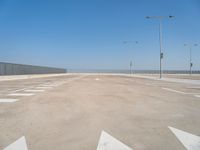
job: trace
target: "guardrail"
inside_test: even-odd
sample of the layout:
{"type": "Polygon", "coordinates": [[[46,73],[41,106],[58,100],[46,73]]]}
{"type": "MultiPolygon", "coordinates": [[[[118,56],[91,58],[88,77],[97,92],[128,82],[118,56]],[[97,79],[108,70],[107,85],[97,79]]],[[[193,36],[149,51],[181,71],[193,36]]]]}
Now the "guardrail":
{"type": "Polygon", "coordinates": [[[0,75],[16,75],[33,74],[42,74],[59,73],[66,73],[66,69],[50,67],[38,66],[28,65],[20,64],[16,64],[10,63],[0,62],[0,75]]]}

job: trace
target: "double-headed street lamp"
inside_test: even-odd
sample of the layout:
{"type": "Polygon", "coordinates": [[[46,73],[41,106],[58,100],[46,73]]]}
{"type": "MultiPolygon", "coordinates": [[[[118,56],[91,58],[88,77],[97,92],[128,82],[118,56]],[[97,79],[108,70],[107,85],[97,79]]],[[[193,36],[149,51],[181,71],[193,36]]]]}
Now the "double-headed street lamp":
{"type": "Polygon", "coordinates": [[[193,46],[197,46],[199,44],[184,44],[184,46],[188,46],[189,48],[189,67],[190,75],[192,75],[192,65],[193,67],[192,58],[192,48],[193,46]]]}
{"type": "Polygon", "coordinates": [[[170,19],[175,17],[173,16],[169,15],[171,16],[148,16],[145,18],[150,19],[155,19],[159,20],[159,35],[160,49],[160,78],[162,78],[162,66],[163,52],[162,36],[162,20],[165,19],[170,19]]]}
{"type": "MultiPolygon", "coordinates": [[[[132,43],[138,44],[138,41],[124,41],[123,43],[125,44],[132,43]]],[[[132,72],[133,61],[131,59],[130,64],[130,74],[132,74],[133,70],[132,72]]]]}

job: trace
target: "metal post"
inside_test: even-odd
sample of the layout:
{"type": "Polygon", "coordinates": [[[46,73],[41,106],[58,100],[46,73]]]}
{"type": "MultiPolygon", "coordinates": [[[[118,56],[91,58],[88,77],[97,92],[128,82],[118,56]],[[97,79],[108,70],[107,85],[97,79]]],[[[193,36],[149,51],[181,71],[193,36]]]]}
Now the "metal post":
{"type": "Polygon", "coordinates": [[[190,65],[189,63],[190,67],[190,75],[192,75],[192,48],[190,46],[190,65]]]}
{"type": "Polygon", "coordinates": [[[189,73],[191,77],[192,73],[192,69],[193,65],[192,60],[192,47],[194,46],[198,46],[198,44],[184,44],[184,46],[188,46],[189,48],[189,73]]]}
{"type": "MultiPolygon", "coordinates": [[[[125,44],[129,43],[133,43],[138,44],[138,41],[126,41],[122,42],[125,44]]],[[[132,68],[133,64],[132,60],[131,62],[130,60],[130,74],[134,73],[133,72],[132,68]]]]}
{"type": "Polygon", "coordinates": [[[170,15],[168,16],[146,16],[147,19],[155,19],[159,20],[159,35],[160,49],[160,78],[162,78],[163,71],[162,70],[162,66],[163,52],[162,37],[162,20],[165,19],[170,18],[170,19],[175,17],[170,15]]]}
{"type": "Polygon", "coordinates": [[[132,61],[130,61],[130,74],[132,74],[132,61]]]}
{"type": "Polygon", "coordinates": [[[162,47],[162,21],[160,18],[159,27],[159,35],[160,49],[160,78],[162,78],[162,60],[163,56],[162,47]]]}

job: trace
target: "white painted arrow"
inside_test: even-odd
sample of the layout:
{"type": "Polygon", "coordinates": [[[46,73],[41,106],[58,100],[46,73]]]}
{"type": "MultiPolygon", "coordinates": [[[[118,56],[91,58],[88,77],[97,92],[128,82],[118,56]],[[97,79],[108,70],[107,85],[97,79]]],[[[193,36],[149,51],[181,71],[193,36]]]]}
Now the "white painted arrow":
{"type": "Polygon", "coordinates": [[[113,137],[104,131],[102,131],[99,141],[98,145],[97,150],[134,150],[130,148],[124,144],[113,137]]]}
{"type": "Polygon", "coordinates": [[[169,128],[179,140],[184,146],[187,150],[200,150],[200,137],[184,131],[171,127],[169,127],[169,128]]]}
{"type": "Polygon", "coordinates": [[[25,137],[24,136],[18,139],[18,140],[11,144],[7,147],[2,150],[28,150],[25,137]]]}

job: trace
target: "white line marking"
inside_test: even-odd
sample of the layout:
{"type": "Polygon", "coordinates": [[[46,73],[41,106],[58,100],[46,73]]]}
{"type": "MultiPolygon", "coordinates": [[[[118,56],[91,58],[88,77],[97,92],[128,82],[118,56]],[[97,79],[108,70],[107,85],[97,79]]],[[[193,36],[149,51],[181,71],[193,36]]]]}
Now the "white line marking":
{"type": "Polygon", "coordinates": [[[185,93],[191,95],[196,95],[200,94],[200,93],[185,93]]]}
{"type": "Polygon", "coordinates": [[[175,90],[173,89],[167,88],[163,88],[161,89],[165,90],[177,93],[182,94],[192,95],[196,95],[200,93],[187,93],[180,91],[175,90]]]}
{"type": "Polygon", "coordinates": [[[35,88],[42,89],[52,89],[54,87],[37,87],[35,88]]]}
{"type": "Polygon", "coordinates": [[[3,93],[14,90],[12,89],[4,89],[6,90],[1,90],[0,92],[3,93]]]}
{"type": "Polygon", "coordinates": [[[147,83],[144,84],[150,86],[155,86],[155,84],[147,83]]]}
{"type": "Polygon", "coordinates": [[[33,88],[33,86],[28,86],[30,87],[24,87],[26,88],[18,89],[11,92],[13,93],[21,91],[28,89],[33,88]]]}
{"type": "Polygon", "coordinates": [[[98,145],[97,150],[133,150],[127,146],[110,135],[104,131],[102,131],[101,134],[98,145]]]}
{"type": "Polygon", "coordinates": [[[44,92],[46,90],[23,90],[26,92],[44,92]]]}
{"type": "Polygon", "coordinates": [[[99,81],[99,78],[94,79],[97,81],[99,81]]]}
{"type": "Polygon", "coordinates": [[[184,146],[187,150],[200,150],[200,137],[184,131],[171,127],[168,127],[178,139],[184,146]]]}
{"type": "Polygon", "coordinates": [[[200,95],[193,95],[196,97],[200,98],[200,95]]]}
{"type": "Polygon", "coordinates": [[[0,99],[0,103],[10,103],[18,101],[18,99],[0,99]]]}
{"type": "Polygon", "coordinates": [[[173,89],[167,88],[163,88],[161,89],[169,91],[182,94],[187,94],[185,92],[179,91],[173,89]]]}
{"type": "Polygon", "coordinates": [[[23,89],[18,89],[11,92],[15,93],[14,92],[22,91],[28,88],[21,88],[23,89]]]}
{"type": "Polygon", "coordinates": [[[56,86],[58,85],[52,84],[48,84],[50,85],[44,84],[40,86],[50,87],[52,86],[56,86]]]}
{"type": "Polygon", "coordinates": [[[187,87],[189,88],[196,89],[200,89],[200,87],[187,87]]]}
{"type": "Polygon", "coordinates": [[[24,136],[22,137],[14,142],[14,143],[11,144],[2,150],[28,150],[25,137],[24,136]]]}
{"type": "Polygon", "coordinates": [[[12,93],[7,95],[12,96],[32,96],[36,94],[31,93],[12,93]]]}

